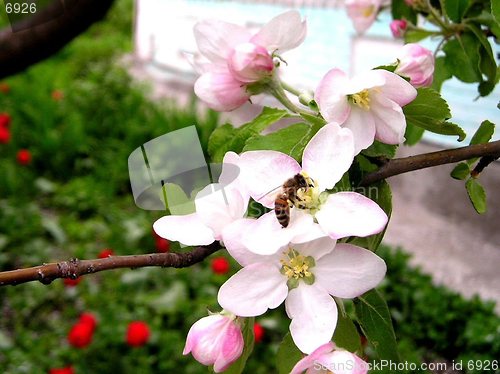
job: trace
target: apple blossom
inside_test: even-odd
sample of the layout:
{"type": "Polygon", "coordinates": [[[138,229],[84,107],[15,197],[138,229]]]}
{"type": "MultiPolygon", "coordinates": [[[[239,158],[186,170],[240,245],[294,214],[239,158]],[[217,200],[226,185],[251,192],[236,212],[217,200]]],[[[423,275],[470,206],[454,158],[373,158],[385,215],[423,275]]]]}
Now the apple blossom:
{"type": "Polygon", "coordinates": [[[396,38],[401,38],[405,34],[408,24],[406,20],[402,19],[394,19],[390,24],[390,29],[392,33],[392,35],[396,38]]]}
{"type": "Polygon", "coordinates": [[[311,186],[307,190],[299,189],[297,193],[300,204],[295,204],[290,210],[290,224],[284,228],[278,221],[274,211],[266,213],[257,219],[243,219],[239,231],[230,230],[224,233],[223,240],[229,250],[227,243],[239,241],[249,250],[258,254],[274,254],[282,247],[290,242],[299,243],[326,236],[336,239],[354,235],[364,237],[380,232],[387,224],[387,216],[377,204],[363,195],[353,192],[341,192],[330,194],[324,190],[332,189],[352,164],[354,155],[353,148],[353,137],[351,131],[331,122],[319,130],[304,149],[302,160],[302,168],[295,159],[278,151],[249,151],[241,154],[239,162],[242,181],[246,184],[251,197],[266,207],[271,208],[275,206],[276,197],[283,193],[282,184],[297,174],[303,175],[311,186]]]}
{"type": "Polygon", "coordinates": [[[395,70],[395,73],[405,77],[410,78],[410,83],[416,87],[423,87],[430,86],[433,80],[434,66],[434,56],[431,51],[415,43],[410,43],[403,46],[398,57],[399,62],[395,70]]]}
{"type": "Polygon", "coordinates": [[[204,365],[214,365],[214,372],[218,373],[224,371],[235,361],[240,357],[243,351],[244,342],[240,326],[236,322],[236,316],[225,312],[218,314],[214,314],[203,318],[194,323],[188,333],[185,347],[183,353],[185,355],[191,353],[195,359],[204,365]]]}
{"type": "Polygon", "coordinates": [[[296,47],[304,40],[306,32],[306,22],[301,20],[300,14],[296,11],[288,11],[274,18],[254,34],[244,27],[222,21],[210,20],[202,21],[195,25],[194,31],[197,44],[201,53],[209,62],[203,62],[197,59],[197,68],[202,74],[195,83],[195,92],[197,96],[213,109],[220,111],[232,111],[245,103],[253,93],[246,89],[249,84],[268,79],[272,76],[275,66],[273,59],[276,54],[280,54],[296,47]]]}
{"type": "Polygon", "coordinates": [[[368,364],[356,355],[348,351],[336,347],[334,343],[329,342],[319,347],[312,353],[301,360],[295,365],[290,374],[301,374],[305,371],[306,374],[325,374],[329,373],[342,374],[366,374],[368,371],[368,364]]]}
{"type": "Polygon", "coordinates": [[[355,154],[368,147],[373,143],[375,139],[387,144],[399,144],[403,142],[406,125],[406,120],[401,107],[412,101],[418,93],[413,86],[398,75],[382,69],[371,70],[350,79],[341,69],[334,68],[325,75],[319,84],[315,94],[315,98],[319,106],[321,114],[328,122],[336,122],[349,129],[353,132],[354,138],[355,154]]]}
{"type": "Polygon", "coordinates": [[[345,4],[349,18],[350,18],[357,33],[361,34],[365,32],[374,22],[382,3],[381,0],[346,0],[345,4]]]}
{"type": "Polygon", "coordinates": [[[227,164],[237,165],[239,157],[235,152],[229,152],[224,156],[223,167],[219,182],[208,185],[198,193],[195,200],[196,212],[191,214],[183,215],[171,215],[160,218],[153,225],[154,231],[161,237],[173,241],[178,241],[185,245],[207,245],[222,238],[223,230],[234,221],[243,217],[246,212],[249,198],[243,187],[237,179],[230,181],[227,164]]]}
{"type": "MultiPolygon", "coordinates": [[[[284,300],[287,314],[292,320],[290,326],[291,335],[298,348],[308,354],[332,338],[336,326],[338,313],[336,304],[331,296],[343,298],[354,298],[374,287],[384,278],[386,266],[383,260],[368,250],[349,244],[336,244],[335,240],[328,237],[323,237],[306,243],[298,244],[288,243],[273,255],[258,255],[249,251],[238,242],[226,242],[228,251],[243,267],[219,288],[218,302],[224,309],[243,317],[258,316],[279,306],[284,300]]],[[[238,226],[234,225],[231,230],[238,231],[238,226]]]]}

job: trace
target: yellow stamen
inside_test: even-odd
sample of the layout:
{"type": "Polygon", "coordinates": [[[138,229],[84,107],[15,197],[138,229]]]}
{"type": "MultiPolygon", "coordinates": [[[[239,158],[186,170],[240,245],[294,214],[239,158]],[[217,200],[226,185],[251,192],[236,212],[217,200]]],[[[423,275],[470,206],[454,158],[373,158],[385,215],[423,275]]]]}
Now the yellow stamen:
{"type": "Polygon", "coordinates": [[[357,93],[350,96],[352,102],[356,105],[363,109],[368,110],[370,109],[370,102],[371,100],[369,95],[369,91],[366,89],[362,91],[357,93]]]}

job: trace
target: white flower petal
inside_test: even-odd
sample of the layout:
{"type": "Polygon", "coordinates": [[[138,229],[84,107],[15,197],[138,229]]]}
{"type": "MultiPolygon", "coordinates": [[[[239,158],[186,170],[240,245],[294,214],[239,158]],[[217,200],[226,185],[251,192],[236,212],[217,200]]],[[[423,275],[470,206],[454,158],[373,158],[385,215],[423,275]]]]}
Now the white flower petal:
{"type": "Polygon", "coordinates": [[[353,105],[349,118],[344,122],[342,126],[352,131],[354,142],[354,154],[357,155],[360,151],[369,147],[374,142],[376,131],[375,124],[372,113],[357,107],[353,105]]]}
{"type": "Polygon", "coordinates": [[[281,187],[285,181],[300,172],[301,168],[295,159],[283,153],[275,151],[249,151],[241,154],[239,163],[243,183],[248,187],[248,190],[252,198],[261,204],[269,208],[274,208],[274,204],[277,194],[281,192],[281,187]]]}
{"type": "Polygon", "coordinates": [[[330,253],[324,256],[316,262],[314,269],[315,278],[319,285],[327,290],[331,295],[342,298],[354,298],[377,286],[385,276],[386,270],[386,264],[382,259],[372,252],[363,248],[348,244],[337,244],[336,248],[330,253]]]}
{"type": "Polygon", "coordinates": [[[358,236],[363,237],[375,234],[381,232],[387,223],[388,218],[384,211],[373,201],[366,197],[358,193],[352,192],[338,192],[330,195],[327,200],[316,214],[316,219],[323,229],[329,234],[331,238],[337,239],[349,236],[358,236]]]}
{"type": "Polygon", "coordinates": [[[331,340],[337,323],[338,313],[336,303],[327,292],[323,289],[314,285],[309,286],[302,283],[298,287],[290,291],[285,303],[288,316],[292,319],[290,326],[290,332],[295,343],[300,350],[305,353],[311,353],[320,346],[331,340]]]}
{"type": "Polygon", "coordinates": [[[309,242],[319,238],[322,238],[329,235],[321,228],[320,224],[314,223],[310,226],[308,230],[293,237],[292,242],[297,244],[309,242]]]}
{"type": "Polygon", "coordinates": [[[161,237],[173,241],[178,241],[185,245],[208,245],[215,241],[214,232],[208,227],[207,227],[196,213],[179,216],[165,216],[157,220],[153,225],[154,231],[161,237]]]}
{"type": "Polygon", "coordinates": [[[307,30],[307,25],[305,20],[301,20],[300,12],[293,11],[288,11],[277,16],[267,23],[262,28],[251,40],[251,42],[264,47],[271,52],[277,51],[279,54],[295,48],[303,42],[305,38],[307,30]]]}
{"type": "Polygon", "coordinates": [[[203,55],[213,62],[224,63],[235,46],[241,43],[248,42],[251,37],[250,31],[241,26],[217,20],[205,20],[196,24],[194,28],[194,33],[197,44],[200,51],[203,55]]]}
{"type": "Polygon", "coordinates": [[[315,99],[324,118],[329,122],[336,122],[341,124],[346,120],[349,115],[351,108],[348,102],[345,90],[348,88],[349,80],[346,74],[341,69],[333,68],[321,80],[315,92],[315,99]]]}
{"type": "Polygon", "coordinates": [[[246,211],[248,200],[240,193],[238,189],[231,185],[227,186],[219,184],[210,184],[198,193],[195,200],[196,212],[198,216],[204,224],[212,229],[217,240],[221,240],[221,235],[223,228],[234,221],[243,217],[246,211]]]}
{"type": "Polygon", "coordinates": [[[380,141],[387,144],[398,144],[403,143],[406,126],[406,119],[400,106],[391,100],[381,95],[372,95],[372,101],[371,112],[375,121],[376,133],[375,138],[380,141]]]}
{"type": "Polygon", "coordinates": [[[310,141],[304,149],[302,165],[304,170],[316,183],[320,191],[333,188],[335,184],[339,181],[352,164],[354,156],[354,144],[353,135],[351,131],[340,127],[337,123],[329,123],[320,129],[310,141]]]}
{"type": "Polygon", "coordinates": [[[306,233],[309,228],[313,225],[313,217],[309,214],[292,207],[289,226],[285,228],[281,226],[277,219],[274,211],[269,212],[260,217],[256,220],[249,224],[248,228],[243,234],[242,243],[249,250],[260,255],[271,255],[276,253],[283,247],[287,245],[297,236],[306,233]]]}
{"type": "Polygon", "coordinates": [[[280,253],[273,255],[268,255],[270,256],[256,254],[250,251],[243,245],[242,240],[243,234],[247,231],[254,219],[244,218],[234,222],[223,229],[222,236],[223,243],[230,255],[242,266],[247,266],[254,263],[263,262],[279,262],[280,253]]]}
{"type": "Polygon", "coordinates": [[[225,309],[239,316],[245,317],[261,315],[269,309],[273,309],[279,306],[286,298],[288,291],[286,283],[287,278],[280,273],[279,269],[276,265],[269,263],[256,263],[245,267],[239,271],[221,286],[218,295],[218,303],[225,309]]]}
{"type": "Polygon", "coordinates": [[[384,85],[380,87],[380,91],[382,95],[395,102],[400,106],[406,105],[415,99],[417,92],[415,88],[407,81],[396,74],[390,72],[382,69],[378,69],[373,71],[384,77],[385,81],[384,85]]]}
{"type": "Polygon", "coordinates": [[[316,260],[333,251],[337,241],[326,236],[309,242],[298,244],[292,244],[291,247],[296,250],[302,255],[307,256],[312,256],[316,260]]]}

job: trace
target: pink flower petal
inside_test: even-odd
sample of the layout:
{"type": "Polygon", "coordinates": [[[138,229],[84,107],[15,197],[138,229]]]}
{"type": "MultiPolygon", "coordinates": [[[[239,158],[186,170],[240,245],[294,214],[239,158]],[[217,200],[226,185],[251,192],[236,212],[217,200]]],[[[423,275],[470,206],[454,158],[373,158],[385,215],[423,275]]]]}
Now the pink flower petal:
{"type": "Polygon", "coordinates": [[[321,228],[320,224],[314,223],[313,224],[313,225],[309,227],[307,231],[304,232],[294,236],[291,241],[294,243],[299,244],[308,242],[312,241],[316,239],[322,238],[329,235],[321,228]]]}
{"type": "Polygon", "coordinates": [[[268,51],[282,53],[295,48],[303,42],[305,38],[307,30],[307,26],[306,21],[302,21],[301,18],[300,13],[292,10],[293,11],[288,11],[277,16],[267,23],[262,28],[251,40],[251,42],[262,46],[268,49],[268,51]]]}
{"type": "Polygon", "coordinates": [[[342,126],[352,131],[354,142],[354,154],[356,155],[374,143],[376,131],[375,124],[372,113],[363,109],[353,106],[349,117],[342,126]]]}
{"type": "Polygon", "coordinates": [[[316,362],[323,356],[328,353],[332,352],[335,346],[331,341],[319,347],[313,352],[302,359],[295,365],[290,374],[302,374],[305,370],[309,368],[313,368],[316,362]]]}
{"type": "Polygon", "coordinates": [[[329,71],[321,80],[315,92],[315,99],[324,118],[329,122],[336,122],[341,124],[348,118],[351,108],[347,99],[345,90],[348,88],[349,80],[347,76],[342,70],[336,68],[329,71]]]}
{"type": "Polygon", "coordinates": [[[309,242],[298,244],[291,244],[291,247],[299,252],[302,256],[312,256],[316,260],[333,251],[337,241],[326,236],[309,242]]]}
{"type": "Polygon", "coordinates": [[[398,104],[399,106],[403,106],[409,103],[414,100],[417,95],[416,89],[407,81],[396,74],[390,72],[382,69],[374,70],[374,72],[384,77],[385,81],[384,85],[380,87],[380,93],[384,96],[398,104]]]}
{"type": "Polygon", "coordinates": [[[274,202],[277,195],[281,192],[281,187],[285,181],[301,171],[301,168],[295,159],[283,153],[275,151],[249,151],[241,154],[239,164],[241,171],[243,183],[248,187],[248,190],[252,198],[261,204],[269,208],[274,208],[274,202]]]}
{"type": "Polygon", "coordinates": [[[290,326],[290,331],[293,339],[297,347],[304,353],[310,353],[320,346],[331,340],[337,323],[338,313],[336,303],[327,292],[314,284],[310,286],[302,283],[298,287],[290,291],[285,303],[287,315],[292,319],[290,326]]]}
{"type": "Polygon", "coordinates": [[[374,122],[375,122],[376,132],[375,138],[380,141],[387,144],[400,144],[404,142],[404,137],[406,126],[406,119],[400,106],[391,100],[379,94],[375,94],[371,96],[372,101],[371,112],[374,122]]]}
{"type": "Polygon", "coordinates": [[[217,111],[231,111],[241,106],[248,100],[250,96],[246,91],[246,86],[242,83],[234,79],[232,75],[229,72],[225,73],[207,72],[200,76],[195,83],[194,90],[196,95],[202,100],[211,108],[217,111]]]}
{"type": "Polygon", "coordinates": [[[161,237],[173,241],[178,241],[185,245],[208,245],[215,241],[214,233],[210,228],[206,226],[197,214],[191,214],[180,216],[164,216],[156,221],[153,226],[154,231],[161,237]]]}
{"type": "Polygon", "coordinates": [[[310,141],[304,150],[302,163],[304,171],[315,181],[320,191],[333,188],[335,184],[339,181],[352,164],[354,156],[354,144],[353,135],[350,130],[344,129],[335,123],[329,123],[319,130],[315,136],[310,141]]]}
{"type": "Polygon", "coordinates": [[[248,42],[251,37],[250,31],[241,26],[217,20],[206,20],[196,24],[194,28],[194,33],[198,48],[203,55],[213,62],[224,63],[235,46],[240,43],[248,42]]]}
{"type": "Polygon", "coordinates": [[[289,225],[285,228],[281,226],[277,219],[274,211],[269,212],[260,217],[249,224],[247,230],[242,235],[242,243],[250,251],[260,255],[271,255],[276,253],[283,247],[287,245],[297,236],[306,233],[313,224],[313,217],[309,214],[292,207],[291,212],[289,225]]]}
{"type": "Polygon", "coordinates": [[[332,238],[337,239],[350,236],[358,236],[363,237],[375,234],[381,232],[387,223],[388,218],[384,211],[373,201],[366,197],[358,193],[352,192],[338,192],[330,195],[327,200],[316,214],[316,219],[321,226],[332,238]]]}
{"type": "Polygon", "coordinates": [[[386,265],[384,261],[374,253],[363,248],[348,244],[337,244],[336,248],[330,253],[318,260],[314,269],[314,274],[319,285],[327,290],[329,294],[342,298],[354,298],[377,286],[385,276],[386,270],[386,265]]]}
{"type": "Polygon", "coordinates": [[[288,293],[288,289],[286,284],[287,278],[281,274],[278,267],[272,264],[264,263],[256,263],[245,267],[239,271],[223,284],[219,290],[218,297],[219,304],[225,309],[239,316],[245,317],[261,315],[269,309],[273,309],[279,306],[285,299],[288,293]]]}

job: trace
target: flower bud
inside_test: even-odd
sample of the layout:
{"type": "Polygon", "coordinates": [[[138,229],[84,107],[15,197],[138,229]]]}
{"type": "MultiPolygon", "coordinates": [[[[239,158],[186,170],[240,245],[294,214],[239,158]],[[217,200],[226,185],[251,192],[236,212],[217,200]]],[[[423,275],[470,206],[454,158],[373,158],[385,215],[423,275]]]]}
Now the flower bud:
{"type": "Polygon", "coordinates": [[[391,22],[390,27],[392,34],[395,38],[399,38],[403,37],[406,31],[407,27],[407,21],[403,19],[396,19],[391,22]]]}
{"type": "Polygon", "coordinates": [[[214,372],[218,373],[224,371],[235,361],[241,356],[243,350],[244,344],[242,333],[239,325],[234,321],[237,316],[231,315],[214,314],[201,319],[194,324],[189,331],[183,353],[185,355],[191,353],[195,359],[204,365],[214,365],[214,372]]]}
{"type": "Polygon", "coordinates": [[[226,274],[229,271],[230,267],[229,261],[224,257],[220,256],[221,257],[217,257],[212,260],[211,265],[212,270],[215,274],[222,275],[226,274]]]}
{"type": "Polygon", "coordinates": [[[9,114],[7,113],[0,113],[0,128],[3,128],[8,129],[10,126],[11,118],[9,114]]]}
{"type": "Polygon", "coordinates": [[[67,338],[69,343],[73,346],[77,348],[84,348],[90,344],[92,340],[94,329],[92,325],[88,323],[82,322],[77,322],[71,329],[69,333],[67,338]]]}
{"type": "Polygon", "coordinates": [[[49,370],[49,374],[74,374],[75,372],[73,368],[74,367],[69,366],[68,367],[60,368],[53,368],[49,370]]]}
{"type": "Polygon", "coordinates": [[[22,149],[18,151],[16,157],[18,164],[25,166],[29,165],[31,163],[32,157],[31,153],[29,150],[25,149],[22,149]]]}
{"type": "Polygon", "coordinates": [[[6,127],[0,127],[0,143],[2,144],[6,144],[10,142],[11,136],[10,130],[6,127]]]}
{"type": "Polygon", "coordinates": [[[394,72],[402,76],[410,78],[410,83],[415,87],[431,86],[433,80],[434,64],[434,57],[431,51],[417,44],[412,43],[404,45],[398,57],[399,62],[397,67],[394,72]]]}
{"type": "Polygon", "coordinates": [[[243,43],[236,46],[229,57],[228,64],[229,69],[233,76],[239,81],[247,83],[256,82],[268,76],[270,76],[274,68],[274,63],[272,58],[268,51],[264,47],[251,43],[243,43]]]}
{"type": "Polygon", "coordinates": [[[109,257],[114,255],[114,253],[113,249],[109,248],[105,248],[98,254],[98,258],[102,258],[101,259],[109,257]]]}
{"type": "Polygon", "coordinates": [[[265,331],[261,324],[260,325],[257,321],[256,323],[255,321],[253,329],[254,331],[254,339],[255,343],[259,343],[262,342],[263,339],[265,334],[265,331]]]}

